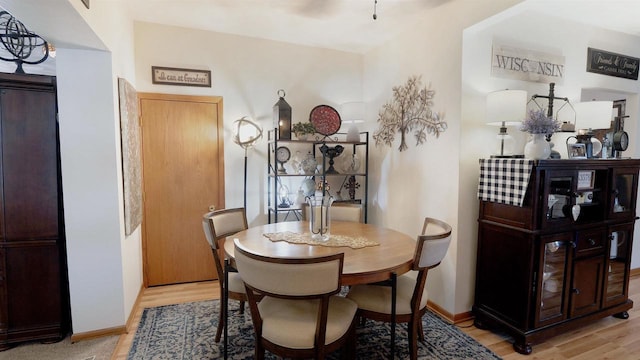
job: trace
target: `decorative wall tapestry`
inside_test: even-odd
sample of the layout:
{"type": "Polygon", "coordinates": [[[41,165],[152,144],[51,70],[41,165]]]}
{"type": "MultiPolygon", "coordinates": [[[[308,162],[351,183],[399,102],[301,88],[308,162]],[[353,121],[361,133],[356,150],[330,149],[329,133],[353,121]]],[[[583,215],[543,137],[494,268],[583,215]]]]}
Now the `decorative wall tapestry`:
{"type": "Polygon", "coordinates": [[[141,139],[137,93],[130,83],[122,78],[118,78],[119,92],[122,158],[123,176],[124,198],[125,230],[126,235],[130,235],[141,223],[142,219],[142,208],[141,139]]]}
{"type": "Polygon", "coordinates": [[[412,76],[407,81],[405,85],[392,87],[393,99],[384,104],[378,115],[378,122],[381,126],[373,135],[376,145],[382,144],[391,147],[395,139],[396,132],[400,132],[400,141],[399,152],[408,149],[406,138],[410,131],[415,138],[417,146],[425,143],[429,134],[437,137],[447,129],[447,123],[443,121],[444,114],[432,110],[435,91],[422,85],[421,76],[412,76]]]}

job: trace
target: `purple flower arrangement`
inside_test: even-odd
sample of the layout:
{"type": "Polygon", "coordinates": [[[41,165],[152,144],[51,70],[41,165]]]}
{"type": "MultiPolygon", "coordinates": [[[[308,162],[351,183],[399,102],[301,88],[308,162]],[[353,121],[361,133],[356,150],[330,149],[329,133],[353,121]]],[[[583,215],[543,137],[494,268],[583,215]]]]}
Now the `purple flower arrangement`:
{"type": "Polygon", "coordinates": [[[525,131],[532,134],[551,134],[561,129],[561,123],[551,117],[547,116],[545,111],[541,110],[529,110],[528,115],[522,122],[520,129],[521,131],[525,131]]]}

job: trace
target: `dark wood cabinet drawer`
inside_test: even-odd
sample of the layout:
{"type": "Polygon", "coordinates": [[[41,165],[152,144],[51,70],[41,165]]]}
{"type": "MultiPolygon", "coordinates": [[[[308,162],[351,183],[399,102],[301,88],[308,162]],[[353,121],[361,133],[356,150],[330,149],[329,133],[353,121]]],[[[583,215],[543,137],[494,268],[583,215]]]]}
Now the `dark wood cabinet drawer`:
{"type": "Polygon", "coordinates": [[[606,241],[606,229],[601,227],[601,228],[592,229],[580,231],[577,232],[576,241],[576,256],[579,257],[587,256],[596,255],[603,253],[605,248],[606,241]]]}

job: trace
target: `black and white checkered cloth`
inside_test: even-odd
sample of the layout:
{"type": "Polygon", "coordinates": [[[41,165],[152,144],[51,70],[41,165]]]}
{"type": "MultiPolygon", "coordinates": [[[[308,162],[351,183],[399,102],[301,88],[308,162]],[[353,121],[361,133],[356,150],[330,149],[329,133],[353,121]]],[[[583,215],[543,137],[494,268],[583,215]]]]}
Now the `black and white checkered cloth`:
{"type": "Polygon", "coordinates": [[[480,159],[480,176],[478,188],[478,198],[485,201],[497,202],[512,205],[522,206],[533,166],[535,160],[525,159],[480,159]]]}

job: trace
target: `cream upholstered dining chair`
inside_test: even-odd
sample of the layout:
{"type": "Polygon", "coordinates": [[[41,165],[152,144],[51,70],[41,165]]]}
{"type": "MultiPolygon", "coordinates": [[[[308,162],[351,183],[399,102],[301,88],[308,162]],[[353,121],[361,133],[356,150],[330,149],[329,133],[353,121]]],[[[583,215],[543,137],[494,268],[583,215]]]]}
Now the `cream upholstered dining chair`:
{"type": "Polygon", "coordinates": [[[236,239],[234,256],[237,267],[244,281],[255,332],[255,359],[264,359],[266,350],[284,358],[307,358],[324,359],[325,355],[342,347],[341,358],[355,358],[356,337],[355,328],[357,305],[352,301],[337,295],[341,288],[340,277],[344,260],[344,253],[318,257],[292,258],[274,258],[252,254],[242,249],[236,239]]]}
{"type": "MultiPolygon", "coordinates": [[[[350,203],[334,202],[330,208],[330,219],[333,221],[363,222],[363,217],[362,204],[350,203]]],[[[302,220],[309,220],[309,205],[304,202],[301,206],[302,220]]]]}
{"type": "Polygon", "coordinates": [[[391,322],[392,326],[391,358],[393,358],[395,350],[395,323],[407,323],[408,329],[410,359],[417,359],[417,338],[424,342],[424,336],[422,326],[422,317],[426,313],[428,296],[425,285],[428,271],[438,265],[444,257],[448,249],[451,237],[451,226],[442,221],[427,217],[424,221],[422,234],[418,236],[413,262],[412,271],[398,277],[395,283],[395,289],[387,284],[353,285],[346,297],[358,303],[358,316],[378,321],[391,322]],[[395,300],[395,312],[391,309],[395,300]],[[394,291],[396,294],[395,299],[392,295],[394,291]]]}
{"type": "MultiPolygon", "coordinates": [[[[228,284],[225,284],[224,265],[220,255],[221,247],[221,240],[238,232],[248,228],[245,211],[244,207],[218,210],[205,214],[202,221],[203,229],[207,240],[211,248],[216,268],[218,274],[221,298],[225,287],[228,285],[228,298],[240,301],[240,313],[244,313],[244,303],[247,299],[243,281],[238,273],[229,271],[227,275],[228,279],[228,284]]],[[[219,343],[222,331],[225,325],[225,312],[228,305],[225,301],[221,301],[218,325],[214,341],[219,343]]]]}

